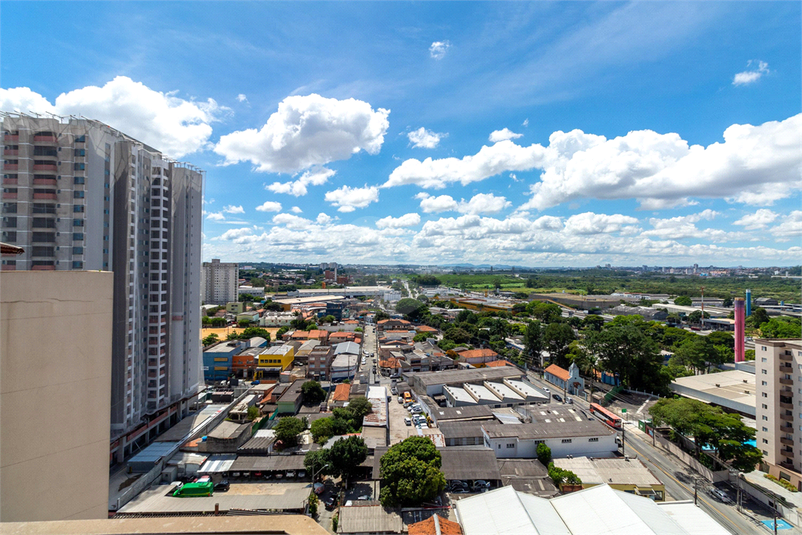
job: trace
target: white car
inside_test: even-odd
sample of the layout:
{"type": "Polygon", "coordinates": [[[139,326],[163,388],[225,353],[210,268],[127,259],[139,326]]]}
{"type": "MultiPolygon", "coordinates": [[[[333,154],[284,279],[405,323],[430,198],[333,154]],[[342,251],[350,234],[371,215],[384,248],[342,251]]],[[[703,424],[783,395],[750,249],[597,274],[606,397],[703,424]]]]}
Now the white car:
{"type": "Polygon", "coordinates": [[[404,420],[405,425],[410,426],[411,426],[412,422],[412,421],[409,417],[405,417],[404,420]]]}

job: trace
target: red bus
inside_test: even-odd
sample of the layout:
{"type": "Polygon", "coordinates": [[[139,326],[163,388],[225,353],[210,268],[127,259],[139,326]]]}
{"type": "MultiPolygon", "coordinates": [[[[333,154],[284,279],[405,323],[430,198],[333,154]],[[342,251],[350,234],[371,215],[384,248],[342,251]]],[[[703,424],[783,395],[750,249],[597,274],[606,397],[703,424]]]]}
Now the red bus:
{"type": "Polygon", "coordinates": [[[590,412],[607,425],[615,429],[621,429],[622,425],[622,418],[616,415],[610,411],[604,408],[600,404],[590,403],[590,412]]]}

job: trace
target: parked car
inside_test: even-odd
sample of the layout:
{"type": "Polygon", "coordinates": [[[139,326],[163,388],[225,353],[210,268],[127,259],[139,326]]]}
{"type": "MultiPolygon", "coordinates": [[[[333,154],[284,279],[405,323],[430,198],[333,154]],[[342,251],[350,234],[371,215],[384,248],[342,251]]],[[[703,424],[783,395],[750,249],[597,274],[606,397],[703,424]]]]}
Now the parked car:
{"type": "Polygon", "coordinates": [[[306,474],[307,473],[303,470],[302,470],[298,472],[298,478],[304,478],[306,474]]]}
{"type": "Polygon", "coordinates": [[[404,420],[405,425],[410,426],[411,426],[412,422],[412,421],[409,417],[405,417],[404,420]]]}
{"type": "Polygon", "coordinates": [[[571,404],[573,404],[574,403],[573,398],[567,398],[566,403],[571,404]]]}
{"type": "Polygon", "coordinates": [[[490,485],[487,481],[481,480],[476,480],[474,483],[473,488],[474,490],[483,489],[487,489],[491,486],[490,485]]]}
{"type": "Polygon", "coordinates": [[[454,488],[449,492],[456,494],[466,493],[469,491],[465,488],[459,487],[455,488],[454,488]]]}
{"type": "Polygon", "coordinates": [[[230,489],[230,485],[229,481],[224,479],[214,485],[214,491],[217,492],[225,492],[229,490],[230,489]]]}
{"type": "Polygon", "coordinates": [[[358,501],[365,501],[370,500],[370,495],[362,495],[357,498],[358,501]]]}
{"type": "Polygon", "coordinates": [[[710,495],[715,499],[723,503],[731,503],[732,500],[729,497],[723,490],[716,488],[710,489],[710,495]]]}
{"type": "Polygon", "coordinates": [[[289,479],[294,479],[296,475],[297,474],[293,471],[290,471],[286,472],[286,477],[289,479]]]}
{"type": "Polygon", "coordinates": [[[330,510],[334,509],[335,505],[335,500],[333,496],[329,496],[329,497],[323,500],[326,510],[330,510]]]}
{"type": "Polygon", "coordinates": [[[397,400],[399,404],[403,404],[403,397],[399,396],[397,399],[397,400]]]}
{"type": "MultiPolygon", "coordinates": [[[[394,385],[391,389],[392,396],[393,395],[397,395],[398,393],[398,391],[396,387],[394,385]]],[[[398,398],[402,401],[403,401],[403,398],[398,398]]]]}
{"type": "Polygon", "coordinates": [[[561,396],[557,395],[558,394],[553,394],[553,396],[554,400],[558,402],[562,402],[562,400],[561,396]]]}

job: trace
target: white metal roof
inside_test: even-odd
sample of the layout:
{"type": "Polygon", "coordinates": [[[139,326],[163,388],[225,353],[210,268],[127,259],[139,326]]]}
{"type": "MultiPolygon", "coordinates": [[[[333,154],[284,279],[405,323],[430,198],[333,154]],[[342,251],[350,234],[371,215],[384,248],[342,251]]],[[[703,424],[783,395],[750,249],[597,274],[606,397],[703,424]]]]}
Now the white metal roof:
{"type": "Polygon", "coordinates": [[[200,473],[217,473],[228,472],[238,456],[235,454],[222,454],[218,455],[211,455],[198,471],[200,473]]]}
{"type": "Polygon", "coordinates": [[[335,348],[335,355],[344,354],[350,354],[359,355],[360,349],[359,345],[354,342],[342,342],[344,343],[337,344],[335,348]]]}
{"type": "Polygon", "coordinates": [[[701,509],[689,504],[659,505],[647,498],[614,490],[606,485],[601,485],[548,500],[516,491],[509,486],[458,501],[456,507],[465,535],[633,535],[722,535],[729,533],[701,509]]]}

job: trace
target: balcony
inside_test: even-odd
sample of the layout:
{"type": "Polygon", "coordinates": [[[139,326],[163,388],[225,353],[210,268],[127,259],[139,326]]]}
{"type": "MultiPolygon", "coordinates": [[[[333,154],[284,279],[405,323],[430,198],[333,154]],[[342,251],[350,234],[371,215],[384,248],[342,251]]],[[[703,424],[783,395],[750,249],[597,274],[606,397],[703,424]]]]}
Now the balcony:
{"type": "Polygon", "coordinates": [[[780,431],[784,433],[788,433],[790,434],[794,432],[793,430],[793,426],[789,424],[785,424],[780,426],[780,431]]]}
{"type": "Polygon", "coordinates": [[[797,470],[792,462],[780,462],[779,465],[784,468],[795,471],[797,470]]]}
{"type": "Polygon", "coordinates": [[[19,141],[19,135],[17,134],[6,134],[4,137],[4,142],[9,144],[14,143],[19,141]]]}
{"type": "Polygon", "coordinates": [[[781,408],[787,409],[789,410],[793,410],[794,407],[792,403],[790,403],[780,402],[779,404],[781,408]]]}
{"type": "Polygon", "coordinates": [[[30,270],[55,270],[55,266],[53,265],[34,265],[36,266],[31,266],[30,270]]]}
{"type": "Polygon", "coordinates": [[[42,144],[51,145],[58,144],[58,138],[53,134],[38,134],[34,136],[34,144],[42,144]]]}
{"type": "Polygon", "coordinates": [[[33,183],[35,185],[57,186],[57,179],[53,178],[34,178],[33,183]]]}
{"type": "Polygon", "coordinates": [[[781,443],[782,444],[790,446],[793,446],[794,444],[793,440],[788,438],[783,437],[779,439],[781,443]]]}
{"type": "Polygon", "coordinates": [[[18,197],[18,193],[16,192],[3,192],[2,195],[2,199],[17,199],[18,197]]]}
{"type": "Polygon", "coordinates": [[[34,193],[33,195],[33,199],[36,200],[57,200],[57,194],[55,193],[34,193]]]}
{"type": "Polygon", "coordinates": [[[788,422],[793,422],[793,415],[782,414],[779,416],[781,420],[788,422]]]}
{"type": "Polygon", "coordinates": [[[11,149],[5,148],[3,151],[3,155],[6,156],[16,156],[20,153],[18,149],[11,149]]]}
{"type": "Polygon", "coordinates": [[[58,172],[58,166],[54,163],[52,164],[34,164],[33,166],[33,170],[36,171],[45,171],[58,172]]]}
{"type": "Polygon", "coordinates": [[[791,458],[795,457],[794,456],[794,451],[791,449],[783,449],[779,451],[781,452],[780,453],[786,457],[791,458]]]}
{"type": "Polygon", "coordinates": [[[793,379],[789,379],[781,378],[779,380],[780,384],[787,385],[793,385],[794,383],[793,379]]]}
{"type": "Polygon", "coordinates": [[[17,185],[18,183],[18,179],[16,178],[4,178],[3,180],[3,184],[6,185],[17,185]]]}
{"type": "Polygon", "coordinates": [[[19,164],[4,164],[3,168],[5,172],[6,171],[18,171],[19,169],[19,164]]]}
{"type": "Polygon", "coordinates": [[[791,355],[780,354],[779,356],[779,360],[782,361],[792,361],[793,359],[791,355]]]}

